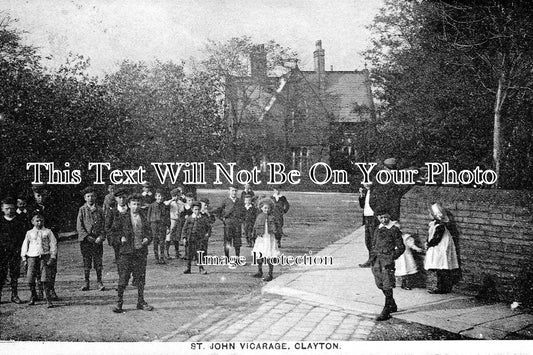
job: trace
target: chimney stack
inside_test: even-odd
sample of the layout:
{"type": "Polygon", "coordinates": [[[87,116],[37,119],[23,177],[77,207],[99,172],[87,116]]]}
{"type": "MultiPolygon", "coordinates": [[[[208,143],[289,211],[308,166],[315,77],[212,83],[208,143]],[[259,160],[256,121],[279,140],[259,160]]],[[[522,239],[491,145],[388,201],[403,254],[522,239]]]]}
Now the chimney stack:
{"type": "Polygon", "coordinates": [[[265,48],[263,43],[255,47],[250,56],[251,70],[251,74],[252,78],[257,78],[259,79],[267,77],[267,61],[265,48]]]}
{"type": "Polygon", "coordinates": [[[325,77],[325,52],[323,48],[322,50],[322,44],[321,40],[317,40],[319,41],[316,41],[316,48],[314,52],[314,70],[317,74],[318,77],[319,87],[323,87],[322,82],[324,81],[325,77]]]}

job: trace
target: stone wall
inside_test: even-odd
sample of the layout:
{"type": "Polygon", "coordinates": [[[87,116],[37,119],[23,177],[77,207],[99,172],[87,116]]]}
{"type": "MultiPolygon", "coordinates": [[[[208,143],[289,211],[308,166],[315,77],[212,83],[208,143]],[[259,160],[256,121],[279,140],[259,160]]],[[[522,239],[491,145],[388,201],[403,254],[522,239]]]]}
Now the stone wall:
{"type": "Polygon", "coordinates": [[[450,228],[457,246],[461,267],[462,281],[456,286],[460,289],[503,301],[512,301],[526,297],[533,299],[531,291],[531,276],[533,264],[533,192],[527,191],[487,190],[444,187],[414,186],[401,200],[401,216],[402,232],[416,234],[421,244],[427,241],[429,217],[428,206],[439,201],[447,211],[450,218],[450,228]]]}

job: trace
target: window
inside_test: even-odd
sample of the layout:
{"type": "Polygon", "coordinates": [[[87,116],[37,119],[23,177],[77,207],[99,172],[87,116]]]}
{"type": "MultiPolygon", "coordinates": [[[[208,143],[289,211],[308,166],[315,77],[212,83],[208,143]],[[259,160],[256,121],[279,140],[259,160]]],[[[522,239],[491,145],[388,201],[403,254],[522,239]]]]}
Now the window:
{"type": "Polygon", "coordinates": [[[310,157],[310,149],[306,147],[300,147],[298,148],[293,148],[292,151],[292,169],[296,169],[300,171],[303,171],[308,169],[310,165],[311,162],[310,157]]]}

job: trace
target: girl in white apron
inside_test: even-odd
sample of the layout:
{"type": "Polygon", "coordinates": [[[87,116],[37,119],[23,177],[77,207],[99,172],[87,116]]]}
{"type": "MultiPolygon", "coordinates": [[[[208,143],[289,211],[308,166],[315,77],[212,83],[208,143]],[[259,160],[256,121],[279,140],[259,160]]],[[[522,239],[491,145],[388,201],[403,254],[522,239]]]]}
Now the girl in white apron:
{"type": "Polygon", "coordinates": [[[275,236],[279,232],[280,228],[278,220],[272,213],[273,207],[272,199],[266,198],[259,201],[259,208],[261,212],[257,217],[254,226],[254,231],[256,238],[252,253],[253,259],[257,260],[258,272],[252,276],[259,278],[263,277],[262,264],[266,261],[269,266],[269,275],[262,280],[266,281],[271,281],[273,278],[273,265],[270,260],[271,258],[280,256],[280,251],[279,251],[275,236]]]}
{"type": "Polygon", "coordinates": [[[445,210],[440,204],[436,203],[431,206],[430,211],[431,216],[434,220],[429,223],[429,234],[427,244],[427,248],[424,266],[427,271],[427,288],[429,293],[449,293],[453,287],[452,276],[452,270],[458,269],[459,265],[454,242],[452,237],[446,225],[449,221],[445,210]]]}

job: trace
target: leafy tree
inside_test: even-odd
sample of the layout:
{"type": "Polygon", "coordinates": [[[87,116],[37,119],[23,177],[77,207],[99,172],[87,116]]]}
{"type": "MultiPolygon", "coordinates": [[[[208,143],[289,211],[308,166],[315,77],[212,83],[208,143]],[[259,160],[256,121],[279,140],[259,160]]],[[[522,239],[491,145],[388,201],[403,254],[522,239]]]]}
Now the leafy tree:
{"type": "MultiPolygon", "coordinates": [[[[532,33],[520,18],[516,18],[518,25],[514,27],[515,31],[504,34],[482,24],[480,14],[498,2],[489,2],[490,6],[469,2],[469,6],[448,2],[410,1],[388,0],[373,24],[373,46],[365,54],[373,65],[372,74],[380,107],[380,117],[376,123],[378,154],[385,155],[400,151],[409,164],[418,165],[427,161],[449,161],[454,168],[472,168],[478,165],[487,168],[493,166],[498,169],[491,151],[496,146],[494,136],[502,137],[490,116],[495,117],[498,105],[501,114],[509,114],[503,132],[507,137],[505,170],[500,171],[500,180],[505,187],[530,187],[530,173],[523,172],[518,168],[528,164],[531,146],[525,143],[531,136],[531,124],[527,124],[525,118],[531,109],[526,99],[530,94],[531,86],[526,78],[532,74],[530,69],[519,75],[520,69],[527,69],[532,57],[524,50],[519,57],[518,48],[524,49],[517,39],[509,46],[516,57],[513,75],[503,75],[514,80],[504,80],[507,90],[500,86],[501,71],[497,73],[498,46],[489,46],[492,32],[496,38],[504,39],[508,36],[517,36],[524,40],[532,33]],[[480,39],[489,48],[477,48],[475,41],[480,39]],[[495,100],[499,87],[508,93],[495,100]],[[501,105],[506,99],[508,104],[507,108],[501,105]]],[[[506,13],[511,16],[504,23],[517,16],[515,9],[506,13]]]]}
{"type": "Polygon", "coordinates": [[[83,73],[89,62],[81,56],[74,56],[56,71],[47,70],[40,65],[41,58],[36,54],[35,48],[21,44],[20,33],[10,28],[11,20],[5,16],[0,25],[0,79],[3,84],[0,89],[0,111],[2,119],[0,125],[3,149],[1,153],[4,166],[1,182],[8,185],[19,185],[26,184],[33,179],[32,173],[26,171],[26,162],[54,162],[57,169],[65,169],[63,163],[70,162],[69,168],[86,170],[88,161],[105,161],[108,154],[113,152],[113,137],[121,128],[120,116],[108,103],[105,89],[96,80],[83,73]]]}
{"type": "Polygon", "coordinates": [[[296,57],[296,53],[289,48],[284,47],[274,41],[270,41],[265,44],[256,44],[250,37],[244,36],[222,42],[209,40],[206,49],[207,59],[202,62],[206,72],[213,77],[216,90],[218,95],[223,98],[223,106],[227,121],[229,134],[227,144],[229,151],[228,159],[236,161],[244,159],[239,152],[258,151],[258,143],[251,140],[243,134],[243,128],[251,121],[258,118],[271,97],[274,89],[278,85],[277,80],[269,79],[269,74],[282,74],[288,70],[283,66],[289,61],[293,61],[296,57]],[[256,58],[251,63],[249,58],[256,58]]]}
{"type": "Polygon", "coordinates": [[[158,61],[151,63],[123,61],[118,71],[106,77],[105,83],[113,104],[126,114],[128,127],[122,142],[123,149],[122,160],[124,164],[148,164],[160,161],[204,161],[211,159],[216,160],[223,147],[224,125],[223,118],[218,111],[218,105],[213,87],[213,79],[205,73],[195,72],[186,76],[182,65],[169,62],[164,63],[158,61]]]}
{"type": "MultiPolygon", "coordinates": [[[[466,66],[468,70],[475,74],[477,80],[492,97],[493,105],[493,164],[497,174],[501,175],[502,146],[504,142],[509,142],[505,137],[502,120],[512,120],[512,118],[503,118],[505,114],[504,107],[514,97],[518,96],[518,100],[523,99],[526,94],[530,96],[533,89],[533,60],[532,56],[533,40],[533,10],[529,1],[516,0],[510,1],[494,0],[482,2],[441,1],[435,2],[435,13],[433,25],[439,30],[439,39],[443,45],[457,50],[467,60],[462,60],[460,64],[466,66]]],[[[516,126],[512,121],[510,126],[516,126]]]]}

